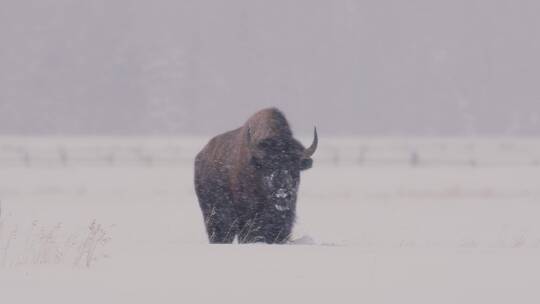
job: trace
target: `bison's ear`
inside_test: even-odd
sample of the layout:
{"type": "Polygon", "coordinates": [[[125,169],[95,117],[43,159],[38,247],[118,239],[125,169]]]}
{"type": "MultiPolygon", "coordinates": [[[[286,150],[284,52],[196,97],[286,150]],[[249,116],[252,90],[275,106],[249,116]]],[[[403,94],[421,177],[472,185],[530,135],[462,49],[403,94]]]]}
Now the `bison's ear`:
{"type": "Polygon", "coordinates": [[[300,164],[300,170],[306,170],[311,168],[313,163],[313,160],[310,158],[306,158],[308,159],[301,159],[300,164]]]}

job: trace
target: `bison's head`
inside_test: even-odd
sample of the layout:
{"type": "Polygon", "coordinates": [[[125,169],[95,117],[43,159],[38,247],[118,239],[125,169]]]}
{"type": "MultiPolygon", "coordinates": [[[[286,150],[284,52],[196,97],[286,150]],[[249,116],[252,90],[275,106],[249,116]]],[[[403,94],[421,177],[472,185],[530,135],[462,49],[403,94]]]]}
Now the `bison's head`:
{"type": "Polygon", "coordinates": [[[291,137],[278,137],[268,138],[256,143],[250,143],[251,164],[255,167],[255,178],[259,188],[266,197],[266,200],[272,203],[277,211],[282,212],[294,210],[300,178],[300,171],[311,168],[313,161],[311,157],[317,149],[318,141],[317,133],[315,128],[313,142],[309,148],[305,149],[298,141],[291,137]]]}

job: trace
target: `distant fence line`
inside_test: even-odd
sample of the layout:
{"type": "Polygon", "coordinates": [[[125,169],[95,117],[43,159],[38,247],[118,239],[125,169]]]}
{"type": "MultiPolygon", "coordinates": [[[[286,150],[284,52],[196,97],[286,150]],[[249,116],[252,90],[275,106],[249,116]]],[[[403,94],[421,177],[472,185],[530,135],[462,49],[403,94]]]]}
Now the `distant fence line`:
{"type": "MultiPolygon", "coordinates": [[[[321,165],[344,166],[408,166],[412,167],[433,166],[540,166],[540,145],[518,145],[493,144],[435,143],[424,143],[401,145],[389,142],[374,144],[349,144],[332,143],[321,146],[314,157],[316,162],[321,165]]],[[[53,167],[86,166],[182,166],[191,165],[200,145],[171,145],[165,144],[148,146],[132,144],[130,145],[102,146],[98,144],[87,146],[51,145],[33,146],[2,144],[0,148],[0,167],[53,167]]]]}

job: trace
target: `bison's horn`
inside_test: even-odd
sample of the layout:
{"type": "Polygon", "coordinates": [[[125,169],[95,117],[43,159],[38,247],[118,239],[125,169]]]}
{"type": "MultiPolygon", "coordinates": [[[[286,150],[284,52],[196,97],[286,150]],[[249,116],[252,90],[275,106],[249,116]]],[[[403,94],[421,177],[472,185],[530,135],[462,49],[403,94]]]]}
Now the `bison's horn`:
{"type": "Polygon", "coordinates": [[[316,127],[314,129],[314,138],[312,143],[310,147],[304,150],[303,157],[306,158],[310,158],[315,152],[317,148],[318,144],[318,137],[316,127]]]}

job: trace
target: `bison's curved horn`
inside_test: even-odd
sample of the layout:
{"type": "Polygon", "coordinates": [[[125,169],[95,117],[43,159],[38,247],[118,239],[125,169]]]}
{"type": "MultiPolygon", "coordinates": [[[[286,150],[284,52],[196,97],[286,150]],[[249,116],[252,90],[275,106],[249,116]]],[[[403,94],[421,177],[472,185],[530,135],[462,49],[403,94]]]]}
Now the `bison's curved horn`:
{"type": "Polygon", "coordinates": [[[317,130],[315,126],[314,131],[314,138],[312,143],[310,147],[304,150],[303,157],[304,158],[310,158],[315,152],[317,148],[318,144],[318,139],[317,130]]]}

